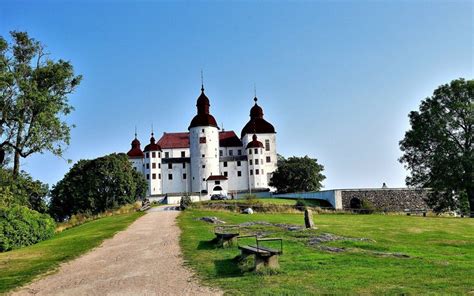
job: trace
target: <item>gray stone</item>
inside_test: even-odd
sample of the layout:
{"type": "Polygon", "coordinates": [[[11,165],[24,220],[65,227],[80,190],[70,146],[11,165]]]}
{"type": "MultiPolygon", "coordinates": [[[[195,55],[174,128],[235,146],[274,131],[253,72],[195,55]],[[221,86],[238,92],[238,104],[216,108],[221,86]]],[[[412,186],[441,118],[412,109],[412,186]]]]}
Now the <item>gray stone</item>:
{"type": "Polygon", "coordinates": [[[305,223],[306,228],[312,229],[315,228],[314,221],[313,223],[312,211],[308,209],[306,209],[304,213],[304,217],[305,223]]]}
{"type": "Polygon", "coordinates": [[[224,224],[227,222],[218,219],[217,217],[202,217],[198,219],[198,220],[214,224],[224,224]]]}

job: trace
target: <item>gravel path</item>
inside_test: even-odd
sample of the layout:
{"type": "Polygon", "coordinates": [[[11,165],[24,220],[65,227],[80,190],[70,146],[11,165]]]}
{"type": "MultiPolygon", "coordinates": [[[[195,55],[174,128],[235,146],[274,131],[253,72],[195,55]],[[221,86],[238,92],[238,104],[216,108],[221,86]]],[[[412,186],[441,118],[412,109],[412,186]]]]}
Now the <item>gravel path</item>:
{"type": "Polygon", "coordinates": [[[180,231],[175,222],[178,212],[169,207],[154,208],[147,214],[137,220],[124,231],[117,234],[111,239],[107,240],[99,247],[75,260],[61,265],[59,271],[40,280],[32,283],[12,295],[221,295],[222,292],[199,285],[190,270],[184,267],[178,242],[180,231]]]}

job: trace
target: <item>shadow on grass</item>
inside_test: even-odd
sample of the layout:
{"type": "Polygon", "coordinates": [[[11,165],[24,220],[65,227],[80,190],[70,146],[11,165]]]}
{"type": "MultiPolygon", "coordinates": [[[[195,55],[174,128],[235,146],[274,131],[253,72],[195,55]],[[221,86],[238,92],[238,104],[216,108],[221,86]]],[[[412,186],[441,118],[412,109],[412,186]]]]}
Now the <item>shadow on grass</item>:
{"type": "Polygon", "coordinates": [[[210,241],[199,241],[197,248],[197,250],[212,250],[216,249],[216,245],[214,241],[212,240],[208,240],[210,241]]]}
{"type": "Polygon", "coordinates": [[[219,276],[216,276],[220,278],[235,277],[239,277],[243,275],[243,273],[239,267],[238,261],[232,258],[230,259],[215,260],[214,262],[216,274],[219,276]]]}

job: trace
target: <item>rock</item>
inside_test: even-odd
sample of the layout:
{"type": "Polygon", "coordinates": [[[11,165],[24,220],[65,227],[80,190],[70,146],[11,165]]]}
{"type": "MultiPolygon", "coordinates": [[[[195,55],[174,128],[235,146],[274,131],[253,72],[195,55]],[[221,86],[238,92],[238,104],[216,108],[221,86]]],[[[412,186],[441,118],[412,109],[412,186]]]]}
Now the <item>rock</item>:
{"type": "Polygon", "coordinates": [[[214,224],[224,224],[227,222],[218,219],[217,217],[202,217],[198,219],[198,220],[214,224]]]}
{"type": "Polygon", "coordinates": [[[306,228],[312,229],[315,228],[314,221],[313,223],[312,211],[308,209],[306,209],[304,213],[304,217],[305,223],[306,228]]]}
{"type": "Polygon", "coordinates": [[[251,209],[253,208],[247,208],[243,210],[242,213],[247,214],[252,214],[255,212],[251,209]]]}
{"type": "Polygon", "coordinates": [[[269,226],[273,225],[269,222],[263,221],[251,221],[253,222],[248,222],[240,223],[239,226],[244,227],[245,227],[256,225],[260,225],[269,226]]]}

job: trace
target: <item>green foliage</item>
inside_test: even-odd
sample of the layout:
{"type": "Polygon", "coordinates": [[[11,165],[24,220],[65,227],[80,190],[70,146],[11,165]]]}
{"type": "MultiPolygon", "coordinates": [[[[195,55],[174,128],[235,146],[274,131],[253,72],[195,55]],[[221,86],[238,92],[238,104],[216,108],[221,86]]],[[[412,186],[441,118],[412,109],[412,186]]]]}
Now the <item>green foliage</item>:
{"type": "Polygon", "coordinates": [[[11,170],[0,168],[0,206],[8,207],[14,205],[21,205],[42,213],[46,213],[48,209],[45,199],[49,191],[48,186],[37,180],[33,180],[32,177],[23,171],[18,175],[16,179],[14,178],[11,170]]]}
{"type": "Polygon", "coordinates": [[[46,214],[42,214],[23,206],[16,205],[8,208],[4,207],[0,208],[0,252],[6,251],[34,244],[41,241],[52,237],[55,231],[55,224],[52,218],[46,214]]]}
{"type": "Polygon", "coordinates": [[[104,211],[117,208],[122,205],[132,203],[143,198],[145,196],[147,185],[143,176],[134,170],[128,160],[126,154],[112,154],[92,160],[81,160],[75,164],[62,180],[57,183],[53,188],[51,192],[51,200],[50,211],[52,215],[56,220],[61,221],[70,217],[74,214],[83,213],[97,214],[104,211]]]}
{"type": "Polygon", "coordinates": [[[192,205],[192,201],[190,196],[189,195],[185,195],[181,197],[180,204],[180,210],[184,210],[191,206],[192,205]]]}
{"type": "Polygon", "coordinates": [[[34,245],[0,254],[0,294],[2,295],[10,290],[24,285],[40,275],[44,273],[50,272],[59,266],[60,264],[73,259],[100,245],[106,239],[111,237],[128,226],[138,218],[144,214],[140,212],[134,212],[128,214],[112,216],[85,223],[81,225],[56,234],[52,238],[34,245]]]}
{"type": "Polygon", "coordinates": [[[278,160],[278,169],[274,172],[270,182],[270,186],[276,187],[278,192],[284,193],[287,192],[305,192],[321,190],[322,182],[326,177],[321,173],[324,169],[323,165],[318,164],[317,159],[313,159],[306,156],[304,157],[291,157],[287,159],[282,158],[278,160]]]}
{"type": "Polygon", "coordinates": [[[474,213],[474,155],[473,151],[474,141],[474,80],[459,79],[437,88],[431,96],[422,101],[418,111],[413,111],[409,114],[411,129],[406,132],[404,139],[400,141],[400,147],[404,154],[400,160],[412,174],[406,178],[407,185],[412,186],[430,188],[428,203],[435,211],[440,212],[446,210],[457,210],[460,206],[460,198],[463,194],[467,195],[470,205],[470,211],[474,213]]]}
{"type": "Polygon", "coordinates": [[[296,201],[295,208],[302,211],[303,211],[307,208],[308,204],[305,200],[301,199],[299,199],[296,201]]]}
{"type": "Polygon", "coordinates": [[[44,50],[44,46],[38,41],[32,38],[25,32],[11,31],[10,35],[12,40],[10,44],[0,35],[0,163],[4,161],[4,155],[7,150],[14,154],[14,175],[18,176],[20,156],[24,158],[32,154],[45,151],[61,156],[64,148],[70,142],[70,127],[64,119],[73,109],[68,100],[68,95],[74,91],[81,81],[82,76],[75,76],[72,64],[63,60],[53,61],[44,50]]]}
{"type": "Polygon", "coordinates": [[[361,211],[358,213],[365,214],[371,214],[375,212],[376,210],[376,208],[373,203],[369,200],[363,199],[361,202],[361,211]]]}

